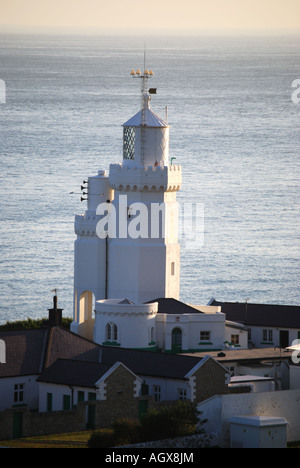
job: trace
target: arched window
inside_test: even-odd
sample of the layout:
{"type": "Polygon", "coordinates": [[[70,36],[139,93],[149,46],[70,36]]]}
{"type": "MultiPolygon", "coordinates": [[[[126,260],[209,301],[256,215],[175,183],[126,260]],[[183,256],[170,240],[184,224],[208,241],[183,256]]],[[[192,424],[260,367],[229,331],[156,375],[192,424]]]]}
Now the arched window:
{"type": "Polygon", "coordinates": [[[106,325],[106,329],[105,336],[106,341],[111,341],[111,324],[109,323],[106,325]]]}
{"type": "Polygon", "coordinates": [[[118,341],[118,328],[116,324],[112,323],[108,323],[106,326],[105,333],[105,340],[113,342],[118,341]]]}
{"type": "Polygon", "coordinates": [[[113,334],[112,332],[113,337],[113,341],[117,341],[118,339],[118,329],[116,325],[114,323],[112,326],[112,330],[113,334]]]}

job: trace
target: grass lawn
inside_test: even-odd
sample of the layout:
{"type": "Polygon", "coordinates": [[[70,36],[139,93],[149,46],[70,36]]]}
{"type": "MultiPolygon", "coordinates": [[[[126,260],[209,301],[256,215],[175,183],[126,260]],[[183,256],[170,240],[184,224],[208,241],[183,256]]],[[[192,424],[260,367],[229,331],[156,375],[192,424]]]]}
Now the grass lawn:
{"type": "MultiPolygon", "coordinates": [[[[95,431],[85,431],[81,432],[67,433],[45,436],[40,436],[27,438],[17,439],[5,441],[0,441],[0,447],[17,448],[88,448],[88,441],[91,435],[95,431]]],[[[288,448],[300,448],[300,441],[288,443],[288,448]]]]}
{"type": "Polygon", "coordinates": [[[0,446],[4,447],[19,448],[87,448],[88,441],[93,431],[85,431],[81,432],[78,432],[62,434],[58,434],[46,436],[42,436],[26,438],[10,440],[6,441],[0,441],[0,446]]]}

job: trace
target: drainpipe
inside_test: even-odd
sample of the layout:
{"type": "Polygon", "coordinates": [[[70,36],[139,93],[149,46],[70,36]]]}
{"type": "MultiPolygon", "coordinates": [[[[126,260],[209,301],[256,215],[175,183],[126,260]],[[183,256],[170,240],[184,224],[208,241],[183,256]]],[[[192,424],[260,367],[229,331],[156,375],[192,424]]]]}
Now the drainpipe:
{"type": "Polygon", "coordinates": [[[105,276],[105,299],[108,299],[108,234],[106,237],[105,243],[106,241],[106,259],[105,276]]]}

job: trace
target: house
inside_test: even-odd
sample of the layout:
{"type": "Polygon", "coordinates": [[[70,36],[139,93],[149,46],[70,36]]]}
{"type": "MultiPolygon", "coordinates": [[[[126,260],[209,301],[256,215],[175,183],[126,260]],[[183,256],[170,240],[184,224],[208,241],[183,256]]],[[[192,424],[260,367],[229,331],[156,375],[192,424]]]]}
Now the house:
{"type": "Polygon", "coordinates": [[[226,320],[237,322],[244,325],[248,328],[248,336],[249,344],[257,348],[270,347],[277,347],[286,348],[292,344],[294,340],[300,339],[300,306],[277,305],[267,304],[252,304],[247,302],[243,303],[237,302],[220,302],[213,299],[209,302],[209,305],[220,306],[222,311],[226,316],[226,320]]]}
{"type": "MultiPolygon", "coordinates": [[[[292,368],[293,350],[282,350],[278,348],[273,348],[258,348],[234,350],[230,349],[220,352],[216,351],[210,352],[210,356],[224,366],[231,374],[230,387],[240,387],[251,386],[253,392],[257,391],[276,390],[286,390],[290,389],[290,372],[292,368]]],[[[205,358],[205,353],[192,353],[191,356],[196,356],[201,358],[205,358]]]]}
{"type": "Polygon", "coordinates": [[[158,310],[156,318],[156,339],[158,347],[167,351],[180,352],[190,352],[194,350],[201,351],[219,350],[224,348],[225,315],[221,313],[220,307],[198,306],[194,307],[193,305],[183,303],[173,298],[159,298],[152,301],[158,303],[158,310]]]}
{"type": "Polygon", "coordinates": [[[0,338],[5,342],[6,350],[6,363],[0,365],[0,411],[16,406],[25,404],[32,410],[39,410],[39,387],[37,379],[45,369],[53,364],[58,358],[84,360],[97,360],[99,353],[97,346],[87,340],[83,340],[79,337],[60,327],[50,327],[50,328],[30,330],[0,332],[0,338]]]}
{"type": "Polygon", "coordinates": [[[167,352],[182,353],[197,351],[204,351],[221,350],[229,347],[238,348],[248,348],[247,328],[241,324],[226,321],[220,306],[208,306],[187,304],[173,298],[157,298],[144,304],[134,304],[129,298],[124,299],[109,299],[96,301],[95,308],[94,341],[101,345],[119,346],[126,348],[131,348],[153,350],[161,349],[167,352]]]}
{"type": "Polygon", "coordinates": [[[26,330],[15,332],[0,332],[0,337],[5,343],[7,351],[6,364],[0,364],[0,410],[26,404],[31,410],[43,412],[49,410],[59,410],[71,408],[79,402],[91,399],[106,400],[108,396],[108,380],[122,371],[126,376],[116,390],[111,386],[110,393],[122,392],[122,385],[125,386],[128,379],[132,388],[132,399],[144,395],[151,396],[156,402],[183,399],[199,401],[217,393],[226,393],[230,374],[222,364],[207,356],[197,357],[128,349],[114,346],[101,346],[58,326],[37,330],[26,330]]]}

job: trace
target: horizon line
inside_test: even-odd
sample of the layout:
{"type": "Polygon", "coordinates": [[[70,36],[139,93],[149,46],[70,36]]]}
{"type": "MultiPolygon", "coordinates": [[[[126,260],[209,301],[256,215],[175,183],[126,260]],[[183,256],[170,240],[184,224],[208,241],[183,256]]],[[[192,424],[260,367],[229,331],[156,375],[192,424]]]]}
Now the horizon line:
{"type": "Polygon", "coordinates": [[[237,28],[220,28],[216,29],[210,28],[205,29],[197,28],[138,28],[140,27],[132,28],[84,27],[69,26],[63,27],[52,26],[32,25],[28,26],[22,25],[0,25],[0,34],[4,34],[57,35],[114,36],[138,36],[142,35],[159,36],[175,36],[173,35],[185,36],[272,36],[282,35],[289,36],[300,36],[300,28],[237,28]]]}

